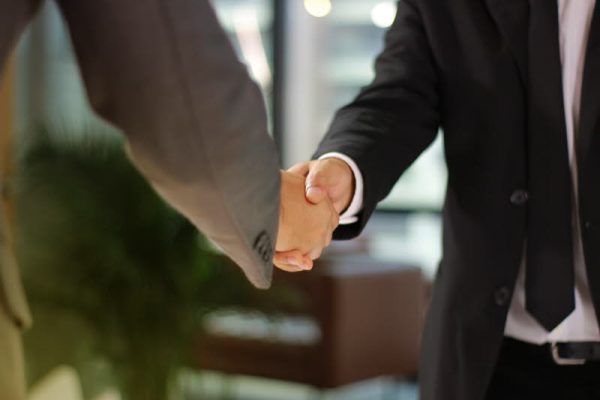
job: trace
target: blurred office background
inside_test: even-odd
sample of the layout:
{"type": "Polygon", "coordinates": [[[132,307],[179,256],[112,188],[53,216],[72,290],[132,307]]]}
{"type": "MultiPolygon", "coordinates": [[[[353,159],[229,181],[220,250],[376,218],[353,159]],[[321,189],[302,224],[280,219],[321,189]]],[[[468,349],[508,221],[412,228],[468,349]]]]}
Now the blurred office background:
{"type": "MultiPolygon", "coordinates": [[[[402,177],[357,241],[335,244],[316,268],[322,271],[293,277],[277,275],[275,289],[269,294],[256,292],[235,277],[238,271],[227,265],[218,268],[234,272],[221,275],[206,263],[228,263],[205,246],[198,244],[208,256],[190,257],[191,269],[209,268],[201,283],[224,282],[222,292],[197,298],[184,291],[187,310],[198,317],[198,337],[184,343],[188,356],[168,388],[173,398],[262,400],[277,399],[417,399],[418,337],[426,307],[430,280],[434,277],[441,247],[440,214],[446,179],[441,136],[402,177]],[[297,363],[297,369],[286,367],[289,363],[297,363]],[[273,301],[277,306],[264,306],[273,301]]],[[[337,108],[350,101],[373,77],[373,61],[383,47],[383,36],[395,17],[396,2],[385,0],[213,0],[218,15],[238,53],[264,91],[272,131],[286,168],[311,156],[337,108]]],[[[46,144],[35,147],[39,153],[71,155],[75,166],[90,153],[73,156],[73,143],[82,143],[110,141],[119,134],[90,111],[65,26],[54,2],[46,1],[38,17],[23,37],[12,61],[12,94],[16,148],[26,148],[38,140],[46,144]]],[[[48,398],[54,389],[67,399],[66,391],[73,390],[72,398],[125,398],[115,381],[115,373],[103,373],[110,362],[70,366],[67,359],[51,368],[53,357],[43,357],[43,366],[32,372],[33,397],[48,398]],[[71,389],[88,385],[83,374],[99,378],[95,388],[71,389]]],[[[77,337],[81,325],[54,326],[58,314],[40,315],[28,342],[34,363],[40,351],[52,352],[53,341],[39,337],[52,337],[52,330],[77,337]]],[[[34,290],[40,287],[35,279],[27,280],[45,258],[25,256],[27,265],[24,280],[34,290]]],[[[43,302],[45,297],[32,294],[32,302],[43,302]]],[[[174,217],[164,211],[164,219],[171,225],[174,217]]],[[[54,170],[41,163],[43,172],[50,174],[54,170]]],[[[171,304],[158,306],[178,308],[176,297],[171,304]]],[[[100,241],[97,252],[106,250],[100,241]]],[[[101,201],[88,206],[103,207],[101,201]]],[[[108,168],[106,174],[121,172],[108,168]]],[[[114,193],[114,201],[119,202],[119,193],[114,193]]],[[[142,189],[134,195],[146,196],[142,189]]]]}

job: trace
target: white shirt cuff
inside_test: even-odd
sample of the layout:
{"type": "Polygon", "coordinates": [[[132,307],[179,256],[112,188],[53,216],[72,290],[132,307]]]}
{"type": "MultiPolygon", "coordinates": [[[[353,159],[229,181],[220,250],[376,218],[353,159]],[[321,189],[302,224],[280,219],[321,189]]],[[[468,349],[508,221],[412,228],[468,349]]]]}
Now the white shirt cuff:
{"type": "Polygon", "coordinates": [[[358,220],[357,214],[363,209],[364,184],[362,175],[356,163],[349,157],[341,153],[334,152],[330,152],[319,157],[319,160],[327,158],[336,158],[345,162],[351,169],[353,173],[355,182],[355,189],[353,197],[349,206],[340,216],[340,225],[348,225],[357,222],[358,220]]]}

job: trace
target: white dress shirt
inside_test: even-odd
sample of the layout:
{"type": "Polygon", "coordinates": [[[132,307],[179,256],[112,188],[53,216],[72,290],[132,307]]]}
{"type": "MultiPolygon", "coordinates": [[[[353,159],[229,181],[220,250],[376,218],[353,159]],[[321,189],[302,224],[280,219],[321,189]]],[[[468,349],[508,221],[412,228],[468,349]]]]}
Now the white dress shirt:
{"type": "MultiPolygon", "coordinates": [[[[556,342],[591,341],[600,341],[600,332],[590,293],[585,266],[577,204],[575,200],[573,213],[575,288],[575,310],[551,332],[547,332],[525,309],[525,262],[522,263],[505,326],[505,335],[524,341],[536,344],[556,342]]],[[[596,0],[558,0],[559,14],[560,50],[562,69],[563,96],[566,122],[567,139],[571,171],[573,176],[575,199],[578,195],[577,180],[576,137],[578,133],[581,91],[588,36],[596,0]]],[[[355,222],[357,213],[362,209],[363,197],[363,180],[361,172],[353,160],[341,153],[327,153],[320,158],[336,157],[344,160],[354,172],[356,187],[354,197],[349,208],[341,215],[340,224],[347,224],[355,222]]]]}

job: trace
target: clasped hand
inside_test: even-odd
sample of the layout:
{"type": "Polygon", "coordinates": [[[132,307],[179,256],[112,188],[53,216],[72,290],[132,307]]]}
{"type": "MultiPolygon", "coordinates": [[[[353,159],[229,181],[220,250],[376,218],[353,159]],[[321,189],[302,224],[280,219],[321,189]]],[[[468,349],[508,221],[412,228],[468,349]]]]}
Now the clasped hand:
{"type": "Polygon", "coordinates": [[[282,180],[280,214],[279,228],[274,263],[278,268],[290,272],[296,272],[312,269],[314,260],[320,257],[321,253],[331,242],[333,232],[338,226],[340,213],[348,207],[354,191],[354,180],[351,169],[344,161],[334,158],[301,163],[281,173],[282,180]]]}

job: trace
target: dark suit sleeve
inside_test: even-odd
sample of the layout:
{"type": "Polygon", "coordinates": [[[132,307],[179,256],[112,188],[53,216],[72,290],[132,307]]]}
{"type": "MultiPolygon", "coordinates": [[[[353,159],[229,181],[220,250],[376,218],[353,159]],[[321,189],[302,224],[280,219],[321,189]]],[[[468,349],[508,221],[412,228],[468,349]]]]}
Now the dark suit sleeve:
{"type": "Polygon", "coordinates": [[[427,146],[435,139],[439,123],[437,73],[418,7],[411,1],[405,0],[399,2],[396,19],[386,36],[385,49],[376,61],[376,75],[374,81],[362,90],[355,100],[338,111],[328,132],[319,146],[315,157],[331,152],[339,152],[347,155],[355,161],[363,176],[364,184],[364,207],[356,224],[342,225],[336,230],[334,238],[345,239],[359,235],[379,201],[386,197],[399,177],[427,146]]]}
{"type": "Polygon", "coordinates": [[[208,1],[204,0],[96,0],[92,1],[59,0],[59,4],[66,19],[91,104],[96,112],[122,130],[126,137],[131,160],[163,197],[225,251],[240,266],[255,285],[264,288],[269,287],[272,270],[272,258],[278,223],[280,181],[278,156],[274,144],[268,135],[264,100],[256,84],[249,78],[246,67],[239,62],[208,1]]]}

